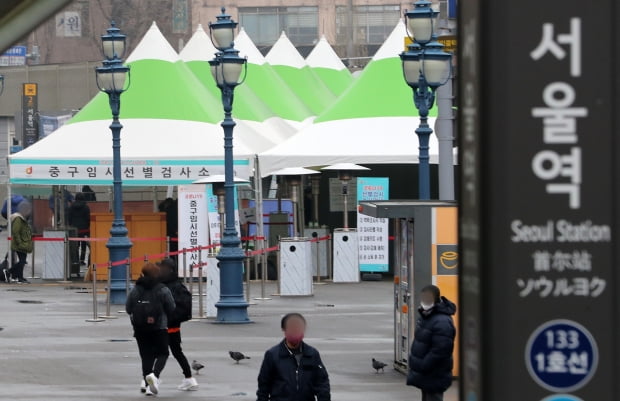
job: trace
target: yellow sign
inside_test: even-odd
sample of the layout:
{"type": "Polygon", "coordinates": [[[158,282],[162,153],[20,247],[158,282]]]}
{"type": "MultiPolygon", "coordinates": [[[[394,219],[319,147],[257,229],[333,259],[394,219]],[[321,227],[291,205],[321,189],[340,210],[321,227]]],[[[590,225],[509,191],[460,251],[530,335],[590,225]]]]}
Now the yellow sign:
{"type": "Polygon", "coordinates": [[[440,256],[440,263],[443,268],[450,270],[456,268],[458,265],[458,253],[453,251],[444,251],[440,256]]]}
{"type": "MultiPolygon", "coordinates": [[[[457,39],[455,35],[447,35],[436,38],[438,42],[444,45],[443,50],[451,53],[455,53],[457,49],[457,39]]],[[[404,45],[405,51],[408,50],[408,45],[413,43],[412,39],[407,36],[404,39],[404,45]]]]}
{"type": "Polygon", "coordinates": [[[37,94],[37,84],[33,83],[28,83],[24,84],[24,95],[27,96],[36,96],[37,94]]]}

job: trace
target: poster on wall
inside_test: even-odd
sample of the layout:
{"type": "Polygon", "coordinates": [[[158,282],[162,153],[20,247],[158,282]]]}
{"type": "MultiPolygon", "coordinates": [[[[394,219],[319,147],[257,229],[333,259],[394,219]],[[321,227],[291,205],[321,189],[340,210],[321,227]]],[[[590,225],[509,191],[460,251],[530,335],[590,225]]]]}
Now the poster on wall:
{"type": "MultiPolygon", "coordinates": [[[[357,226],[359,250],[359,264],[361,272],[371,272],[375,273],[386,272],[389,270],[389,246],[388,219],[378,218],[374,218],[357,212],[357,226]]],[[[384,200],[389,199],[389,178],[373,177],[359,177],[357,180],[357,200],[358,206],[361,201],[384,200]]]]}

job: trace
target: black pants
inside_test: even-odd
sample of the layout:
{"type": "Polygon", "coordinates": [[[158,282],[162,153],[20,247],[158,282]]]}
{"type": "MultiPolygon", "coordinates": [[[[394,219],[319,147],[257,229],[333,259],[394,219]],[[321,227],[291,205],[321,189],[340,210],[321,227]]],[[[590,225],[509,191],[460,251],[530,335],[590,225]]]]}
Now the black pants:
{"type": "Polygon", "coordinates": [[[443,401],[443,393],[429,393],[422,391],[422,401],[443,401]]]}
{"type": "Polygon", "coordinates": [[[168,348],[168,335],[167,330],[159,330],[155,331],[134,333],[137,342],[142,363],[142,374],[144,378],[151,373],[155,374],[158,378],[164,368],[169,355],[168,348]]]}
{"type": "Polygon", "coordinates": [[[20,280],[24,280],[23,272],[27,259],[27,254],[22,252],[16,251],[15,253],[16,253],[18,258],[18,262],[13,264],[9,272],[13,278],[20,280]]]}
{"type": "Polygon", "coordinates": [[[178,362],[182,370],[183,374],[185,378],[192,378],[191,368],[189,363],[187,359],[182,350],[181,343],[182,343],[181,336],[181,331],[172,333],[168,333],[169,345],[171,353],[178,362]]]}
{"type": "MultiPolygon", "coordinates": [[[[80,263],[85,263],[86,259],[86,248],[90,249],[90,242],[88,241],[80,241],[79,244],[79,257],[80,263]]],[[[87,233],[80,233],[77,237],[84,238],[88,238],[91,236],[87,233]]],[[[90,266],[90,256],[89,254],[88,263],[90,266]]]]}

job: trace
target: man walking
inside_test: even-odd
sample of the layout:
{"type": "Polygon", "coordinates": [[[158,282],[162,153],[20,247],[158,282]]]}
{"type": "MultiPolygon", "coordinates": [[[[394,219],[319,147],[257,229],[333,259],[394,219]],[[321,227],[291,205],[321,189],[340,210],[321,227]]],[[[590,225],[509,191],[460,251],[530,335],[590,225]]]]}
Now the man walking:
{"type": "Polygon", "coordinates": [[[423,288],[421,292],[421,305],[419,309],[420,316],[416,325],[414,340],[410,350],[407,384],[422,389],[422,401],[442,401],[444,392],[449,388],[452,382],[453,357],[452,357],[456,332],[452,317],[456,312],[456,305],[444,297],[440,297],[440,289],[432,284],[423,288]]]}
{"type": "Polygon", "coordinates": [[[23,272],[27,259],[27,254],[32,253],[34,245],[32,238],[32,231],[27,220],[32,212],[32,207],[30,203],[24,200],[17,206],[17,211],[10,216],[11,220],[11,250],[17,254],[18,262],[14,264],[9,270],[4,272],[6,281],[22,283],[30,283],[23,277],[23,272]]]}
{"type": "Polygon", "coordinates": [[[330,401],[330,385],[328,373],[322,361],[318,350],[303,341],[306,327],[306,320],[300,313],[289,313],[281,319],[281,328],[284,334],[284,339],[277,345],[268,350],[265,354],[258,378],[257,401],[330,401]]]}
{"type": "MultiPolygon", "coordinates": [[[[85,197],[83,193],[79,193],[75,195],[75,200],[69,207],[67,220],[70,226],[77,228],[77,236],[81,238],[86,238],[90,237],[90,209],[85,200],[85,197]]],[[[79,255],[80,265],[83,266],[86,264],[86,249],[91,247],[90,246],[88,241],[80,241],[78,251],[79,255]]]]}
{"type": "Polygon", "coordinates": [[[199,386],[196,380],[192,375],[190,365],[182,350],[181,343],[181,323],[192,319],[192,295],[185,285],[179,280],[177,266],[174,260],[170,258],[166,258],[158,263],[161,270],[162,283],[166,285],[172,294],[177,308],[169,315],[168,328],[168,339],[170,351],[181,367],[184,377],[183,381],[177,388],[183,391],[192,391],[197,390],[199,386]]]}

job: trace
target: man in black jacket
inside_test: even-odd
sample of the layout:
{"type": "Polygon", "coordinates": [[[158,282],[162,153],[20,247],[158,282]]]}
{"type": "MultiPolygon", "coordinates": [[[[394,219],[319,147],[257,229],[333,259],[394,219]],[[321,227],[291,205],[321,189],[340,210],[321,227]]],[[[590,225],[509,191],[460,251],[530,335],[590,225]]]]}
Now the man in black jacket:
{"type": "MultiPolygon", "coordinates": [[[[67,220],[70,226],[76,227],[78,237],[82,238],[86,238],[90,237],[90,209],[85,200],[85,197],[83,193],[77,193],[74,201],[69,208],[68,213],[67,220]]],[[[86,257],[86,251],[87,247],[90,247],[89,242],[85,241],[80,241],[79,246],[79,259],[81,265],[85,265],[86,257]]]]}
{"type": "Polygon", "coordinates": [[[265,354],[258,379],[257,401],[330,401],[330,386],[328,374],[322,362],[318,350],[303,342],[306,325],[304,317],[298,313],[289,313],[282,318],[281,325],[285,337],[282,342],[268,350],[265,354]]]}
{"type": "Polygon", "coordinates": [[[421,290],[421,306],[419,310],[420,316],[416,325],[414,340],[410,349],[407,384],[422,389],[422,401],[442,401],[444,392],[452,385],[453,356],[454,343],[456,332],[452,317],[456,312],[456,305],[444,297],[441,297],[439,288],[433,285],[429,285],[421,290]]]}
{"type": "Polygon", "coordinates": [[[176,305],[175,310],[168,316],[168,339],[170,351],[181,367],[184,377],[183,381],[177,388],[183,391],[192,391],[197,390],[199,386],[195,378],[192,377],[191,368],[189,363],[183,352],[181,345],[181,323],[190,320],[192,316],[192,295],[184,284],[179,280],[177,266],[174,260],[170,258],[166,258],[157,264],[161,270],[162,283],[166,285],[172,294],[176,305]]]}

